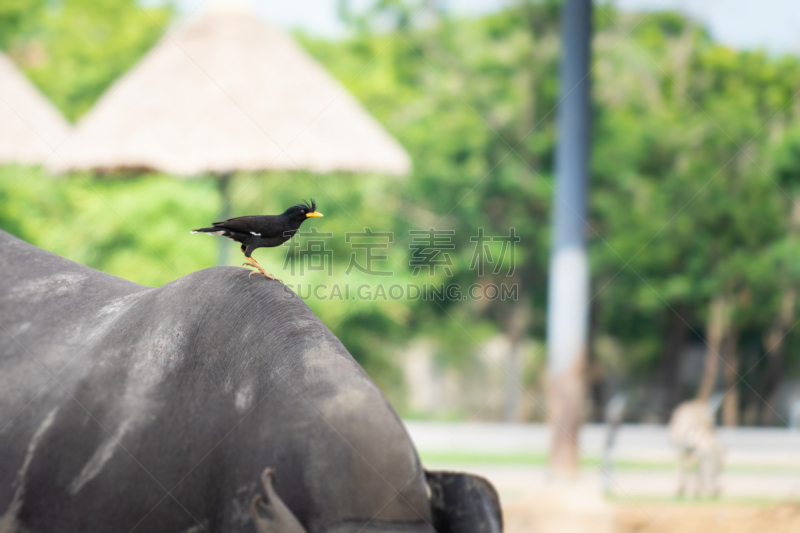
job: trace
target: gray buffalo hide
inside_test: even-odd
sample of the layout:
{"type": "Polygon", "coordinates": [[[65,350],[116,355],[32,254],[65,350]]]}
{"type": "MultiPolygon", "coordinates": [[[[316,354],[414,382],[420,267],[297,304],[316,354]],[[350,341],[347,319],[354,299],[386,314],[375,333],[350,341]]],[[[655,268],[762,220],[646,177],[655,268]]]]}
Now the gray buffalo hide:
{"type": "MultiPolygon", "coordinates": [[[[432,505],[420,461],[401,421],[369,377],[304,303],[282,285],[241,268],[219,267],[199,271],[159,288],[144,287],[73,263],[0,232],[0,533],[47,532],[254,532],[305,529],[310,532],[430,532],[435,521],[447,524],[447,511],[432,505]]],[[[474,519],[477,525],[488,514],[500,516],[495,504],[474,519]]],[[[437,502],[451,502],[439,492],[451,482],[437,484],[437,502]]]]}

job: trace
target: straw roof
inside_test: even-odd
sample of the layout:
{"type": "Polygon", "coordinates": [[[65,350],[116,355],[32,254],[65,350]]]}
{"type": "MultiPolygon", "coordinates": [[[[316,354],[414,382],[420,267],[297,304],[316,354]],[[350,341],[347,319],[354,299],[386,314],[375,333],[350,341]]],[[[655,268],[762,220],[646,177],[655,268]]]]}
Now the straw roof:
{"type": "Polygon", "coordinates": [[[286,170],[304,169],[315,172],[341,171],[404,174],[411,168],[407,153],[347,91],[286,34],[246,12],[208,12],[185,24],[164,40],[131,73],[112,86],[59,152],[70,167],[109,170],[124,168],[155,169],[179,175],[267,169],[286,170]]]}
{"type": "Polygon", "coordinates": [[[17,68],[8,57],[0,52],[0,164],[41,164],[69,134],[70,126],[59,112],[17,68]]]}

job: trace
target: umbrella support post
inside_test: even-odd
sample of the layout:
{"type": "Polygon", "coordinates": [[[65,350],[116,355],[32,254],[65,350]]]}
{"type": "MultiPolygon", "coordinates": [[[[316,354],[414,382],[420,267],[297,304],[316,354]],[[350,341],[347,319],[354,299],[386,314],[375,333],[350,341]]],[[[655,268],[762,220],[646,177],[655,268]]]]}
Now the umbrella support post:
{"type": "MultiPolygon", "coordinates": [[[[218,216],[218,220],[223,221],[231,218],[231,206],[230,189],[231,173],[226,173],[216,176],[217,185],[220,193],[221,203],[221,208],[218,216]]],[[[219,239],[218,257],[217,264],[223,266],[228,265],[230,258],[229,252],[231,244],[226,238],[219,239]]]]}

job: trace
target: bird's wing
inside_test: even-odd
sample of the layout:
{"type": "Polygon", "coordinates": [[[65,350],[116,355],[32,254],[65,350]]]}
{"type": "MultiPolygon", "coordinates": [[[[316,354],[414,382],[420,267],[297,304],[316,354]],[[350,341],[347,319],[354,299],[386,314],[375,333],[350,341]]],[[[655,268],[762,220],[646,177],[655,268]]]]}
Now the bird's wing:
{"type": "Polygon", "coordinates": [[[264,216],[245,216],[233,218],[222,222],[214,222],[213,226],[235,232],[255,235],[259,236],[277,231],[279,231],[282,226],[279,216],[266,215],[264,216]]]}

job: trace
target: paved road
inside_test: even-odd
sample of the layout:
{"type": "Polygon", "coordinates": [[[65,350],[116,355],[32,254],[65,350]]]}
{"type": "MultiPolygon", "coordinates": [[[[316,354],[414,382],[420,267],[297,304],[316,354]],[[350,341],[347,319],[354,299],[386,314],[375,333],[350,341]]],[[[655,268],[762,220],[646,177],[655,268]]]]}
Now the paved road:
{"type": "MultiPolygon", "coordinates": [[[[472,471],[488,478],[496,485],[505,503],[538,492],[547,482],[546,469],[538,458],[546,457],[551,433],[547,426],[536,424],[405,422],[427,466],[472,471]]],[[[736,498],[800,499],[800,433],[783,429],[723,428],[719,430],[719,439],[727,451],[721,484],[723,497],[736,498]]],[[[619,431],[613,455],[616,464],[611,485],[613,494],[618,497],[668,497],[674,494],[677,480],[674,470],[675,453],[670,445],[666,427],[654,425],[623,425],[619,431]]],[[[586,425],[579,443],[584,461],[583,476],[587,483],[600,489],[604,479],[599,468],[606,436],[606,428],[601,425],[586,425]]]]}

